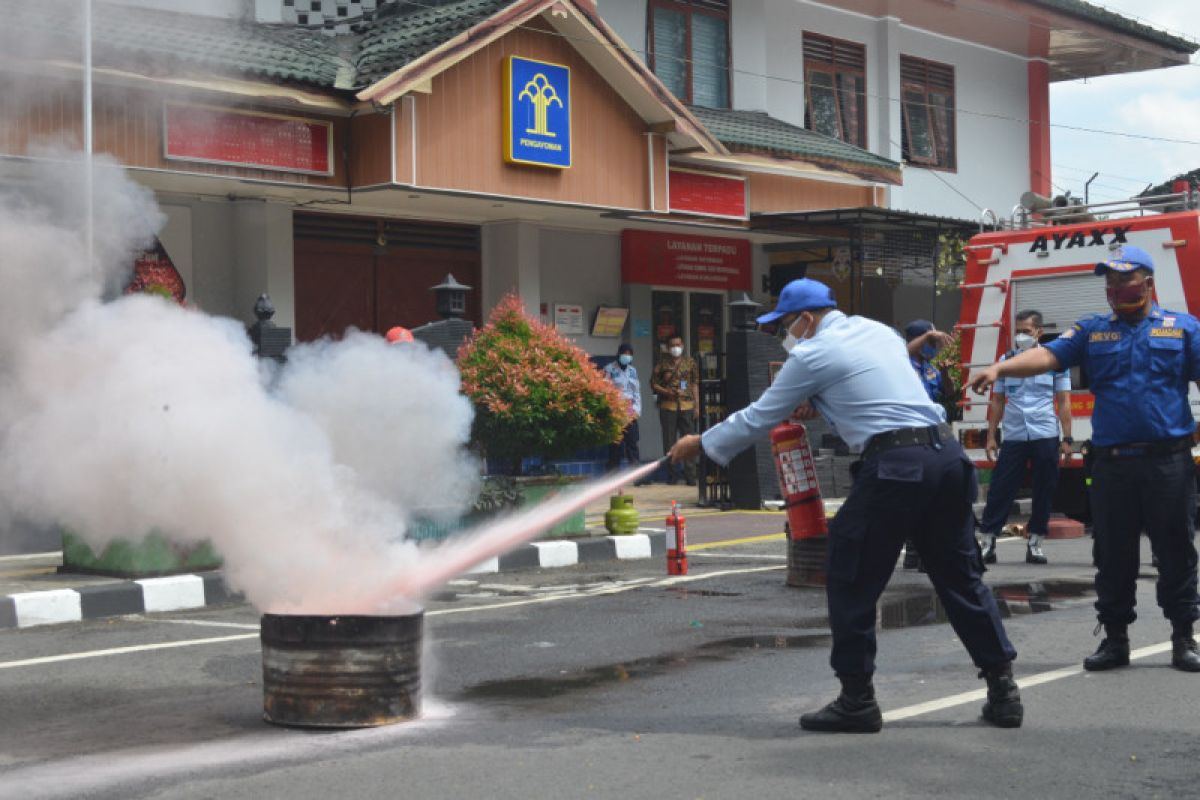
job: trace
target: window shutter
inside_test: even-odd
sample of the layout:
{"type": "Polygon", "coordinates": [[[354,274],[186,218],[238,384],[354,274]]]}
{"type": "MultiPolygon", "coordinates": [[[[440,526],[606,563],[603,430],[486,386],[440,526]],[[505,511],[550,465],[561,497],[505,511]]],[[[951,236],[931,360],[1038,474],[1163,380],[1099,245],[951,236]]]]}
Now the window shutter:
{"type": "Polygon", "coordinates": [[[693,87],[693,104],[715,108],[725,108],[729,107],[728,88],[728,40],[726,20],[705,14],[693,14],[692,19],[693,87]]]}
{"type": "Polygon", "coordinates": [[[655,74],[676,97],[687,100],[687,18],[682,12],[656,7],[653,10],[653,43],[654,47],[653,60],[655,74]]]}

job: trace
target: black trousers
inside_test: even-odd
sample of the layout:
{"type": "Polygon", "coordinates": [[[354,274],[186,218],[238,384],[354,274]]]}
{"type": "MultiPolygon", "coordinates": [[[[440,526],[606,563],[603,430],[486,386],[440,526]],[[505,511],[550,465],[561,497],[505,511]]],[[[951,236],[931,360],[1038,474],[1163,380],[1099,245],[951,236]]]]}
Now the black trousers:
{"type": "Polygon", "coordinates": [[[620,466],[622,458],[628,461],[631,466],[640,463],[639,444],[640,437],[638,423],[635,418],[629,424],[624,431],[621,438],[618,442],[609,445],[607,469],[612,470],[620,466]]]}
{"type": "Polygon", "coordinates": [[[875,671],[877,603],[890,578],[905,539],[912,538],[950,622],[977,667],[984,669],[1015,659],[1016,651],[1007,638],[993,594],[982,582],[983,567],[974,533],[973,503],[978,492],[973,467],[957,443],[949,440],[938,447],[930,445],[897,448],[860,460],[851,492],[830,526],[827,565],[827,596],[833,640],[830,664],[838,675],[870,675],[875,671]]]}
{"type": "MultiPolygon", "coordinates": [[[[659,408],[659,413],[664,456],[678,439],[695,433],[695,419],[693,410],[679,411],[659,408]]],[[[682,472],[690,480],[695,480],[696,468],[694,462],[685,462],[681,471],[679,465],[668,462],[666,467],[669,479],[676,480],[682,472]]]]}
{"type": "Polygon", "coordinates": [[[1175,623],[1186,623],[1200,618],[1197,595],[1197,553],[1194,542],[1195,490],[1195,470],[1190,450],[1170,454],[1116,459],[1095,459],[1090,499],[1093,515],[1093,559],[1095,564],[1098,620],[1105,625],[1126,625],[1135,621],[1136,586],[1140,557],[1140,534],[1145,529],[1158,562],[1157,601],[1167,619],[1175,623]]]}
{"type": "Polygon", "coordinates": [[[1054,493],[1059,476],[1060,440],[1056,437],[1022,441],[1004,441],[994,468],[980,527],[985,534],[998,535],[1008,518],[1012,503],[1020,487],[1027,462],[1032,470],[1032,507],[1027,529],[1030,534],[1046,535],[1054,493]]]}

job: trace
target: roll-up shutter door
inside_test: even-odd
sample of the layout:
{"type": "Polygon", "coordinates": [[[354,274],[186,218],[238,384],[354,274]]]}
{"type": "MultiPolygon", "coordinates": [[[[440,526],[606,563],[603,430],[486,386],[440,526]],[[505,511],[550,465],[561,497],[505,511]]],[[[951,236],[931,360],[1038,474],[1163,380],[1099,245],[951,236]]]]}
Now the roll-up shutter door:
{"type": "Polygon", "coordinates": [[[1110,309],[1107,303],[1104,280],[1096,276],[1090,270],[1085,272],[1034,278],[1017,279],[1013,281],[1012,311],[1014,315],[1023,310],[1036,310],[1042,314],[1046,334],[1060,334],[1081,318],[1098,313],[1108,313],[1110,309]]]}

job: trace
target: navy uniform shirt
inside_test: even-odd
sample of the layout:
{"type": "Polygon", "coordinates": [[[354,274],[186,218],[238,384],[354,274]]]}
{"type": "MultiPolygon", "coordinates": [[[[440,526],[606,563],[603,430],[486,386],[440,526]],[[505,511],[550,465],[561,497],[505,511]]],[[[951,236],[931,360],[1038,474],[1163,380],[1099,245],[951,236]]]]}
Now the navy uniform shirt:
{"type": "Polygon", "coordinates": [[[853,448],[861,448],[876,434],[908,427],[930,427],[946,420],[943,408],[931,401],[907,361],[906,344],[894,331],[878,322],[832,310],[821,321],[813,338],[800,341],[790,352],[775,379],[759,399],[702,434],[703,451],[715,462],[725,465],[742,450],[765,436],[804,402],[809,400],[826,421],[853,448]]]}
{"type": "Polygon", "coordinates": [[[935,402],[940,402],[942,395],[942,378],[940,370],[930,361],[922,357],[910,358],[910,362],[931,400],[935,402]]]}
{"type": "Polygon", "coordinates": [[[1191,435],[1196,428],[1188,400],[1189,382],[1200,378],[1200,321],[1188,314],[1164,310],[1154,305],[1150,314],[1138,323],[1125,322],[1115,315],[1096,315],[1082,319],[1056,339],[1045,345],[1056,357],[1064,369],[1081,364],[1085,366],[1096,401],[1092,419],[1093,442],[1100,446],[1158,441],[1191,435]]]}

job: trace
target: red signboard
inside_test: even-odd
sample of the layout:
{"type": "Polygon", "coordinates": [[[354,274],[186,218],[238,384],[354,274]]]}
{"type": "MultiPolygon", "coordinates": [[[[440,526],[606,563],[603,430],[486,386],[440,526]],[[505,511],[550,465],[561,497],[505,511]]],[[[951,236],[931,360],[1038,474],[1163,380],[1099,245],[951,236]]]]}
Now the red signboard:
{"type": "Polygon", "coordinates": [[[622,234],[622,280],[626,283],[687,287],[720,290],[750,290],[752,282],[751,243],[745,240],[626,230],[622,234]]]}
{"type": "Polygon", "coordinates": [[[332,123],[277,115],[203,106],[167,104],[164,109],[164,155],[166,159],[244,166],[317,175],[332,175],[332,123]]]}
{"type": "Polygon", "coordinates": [[[710,173],[676,169],[671,169],[669,173],[669,203],[671,211],[743,219],[747,216],[746,188],[744,179],[710,173]]]}

